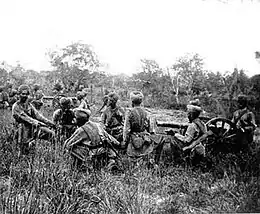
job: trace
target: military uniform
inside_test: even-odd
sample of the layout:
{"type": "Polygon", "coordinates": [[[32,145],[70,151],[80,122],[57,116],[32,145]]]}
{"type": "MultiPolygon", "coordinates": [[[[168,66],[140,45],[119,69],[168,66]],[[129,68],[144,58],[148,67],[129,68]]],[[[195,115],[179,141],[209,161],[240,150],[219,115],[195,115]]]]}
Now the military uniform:
{"type": "Polygon", "coordinates": [[[123,140],[123,130],[124,118],[125,114],[123,108],[119,106],[116,106],[113,110],[110,106],[105,109],[101,116],[101,121],[105,126],[106,131],[114,137],[120,142],[124,141],[123,140]]]}
{"type": "Polygon", "coordinates": [[[59,128],[57,129],[59,137],[64,136],[66,136],[66,138],[70,137],[75,130],[76,127],[74,123],[75,115],[73,111],[74,110],[68,109],[64,111],[63,109],[57,109],[53,114],[53,120],[54,124],[59,128]]]}
{"type": "MultiPolygon", "coordinates": [[[[195,118],[191,123],[190,122],[184,136],[178,133],[175,134],[174,137],[175,142],[182,148],[189,145],[200,137],[205,133],[206,133],[206,128],[204,122],[202,122],[199,118],[195,118]]],[[[205,156],[205,148],[201,143],[197,145],[191,150],[199,154],[205,156]]]]}
{"type": "Polygon", "coordinates": [[[42,99],[44,95],[42,91],[41,90],[37,90],[34,95],[34,98],[31,102],[33,106],[34,104],[34,107],[38,110],[40,110],[43,105],[43,103],[42,99]]]}
{"type": "Polygon", "coordinates": [[[14,106],[13,105],[18,99],[17,92],[18,94],[17,90],[12,89],[10,93],[9,94],[9,102],[8,102],[10,107],[14,106]]]}
{"type": "Polygon", "coordinates": [[[123,140],[127,145],[127,153],[129,157],[137,158],[148,154],[152,152],[153,151],[153,147],[154,145],[150,135],[151,129],[151,125],[150,127],[151,122],[144,108],[140,106],[141,102],[142,102],[143,96],[141,92],[131,92],[130,96],[132,103],[138,100],[140,100],[140,104],[135,106],[126,113],[123,132],[123,140]]]}
{"type": "Polygon", "coordinates": [[[13,105],[12,109],[12,113],[13,117],[15,120],[15,126],[17,130],[17,134],[16,136],[19,144],[22,148],[22,152],[27,152],[29,144],[30,139],[38,138],[47,140],[51,140],[54,135],[54,134],[51,130],[46,127],[38,126],[41,122],[42,123],[49,125],[53,125],[53,123],[42,115],[28,102],[22,103],[19,100],[13,105]]]}
{"type": "Polygon", "coordinates": [[[253,134],[256,127],[255,117],[253,113],[249,110],[246,108],[242,109],[240,109],[234,112],[233,115],[232,122],[236,124],[237,130],[236,139],[238,147],[239,150],[248,151],[249,149],[250,144],[253,142],[253,134]]]}
{"type": "MultiPolygon", "coordinates": [[[[110,163],[113,163],[116,158],[116,154],[112,147],[114,145],[119,145],[119,142],[115,138],[110,135],[102,128],[101,124],[89,121],[87,121],[73,133],[73,134],[65,143],[65,148],[67,148],[75,159],[77,161],[81,163],[85,162],[85,161],[93,156],[97,156],[104,153],[108,156],[110,163]]],[[[76,109],[76,118],[83,118],[90,114],[89,110],[80,109],[76,109]]]]}
{"type": "Polygon", "coordinates": [[[82,91],[78,91],[76,97],[77,95],[77,98],[79,102],[78,108],[85,109],[90,109],[88,104],[84,98],[85,98],[85,93],[82,91]]]}

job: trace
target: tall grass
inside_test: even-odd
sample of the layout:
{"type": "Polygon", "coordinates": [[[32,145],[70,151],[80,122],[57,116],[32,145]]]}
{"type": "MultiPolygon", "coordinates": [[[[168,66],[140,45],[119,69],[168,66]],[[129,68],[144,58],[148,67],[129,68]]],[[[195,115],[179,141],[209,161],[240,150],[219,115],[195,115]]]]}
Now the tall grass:
{"type": "Polygon", "coordinates": [[[71,160],[68,154],[62,150],[61,141],[54,148],[49,142],[37,140],[35,152],[27,156],[20,156],[18,146],[13,139],[13,133],[10,118],[10,112],[6,112],[1,115],[0,172],[0,213],[106,213],[196,213],[245,212],[249,211],[254,212],[260,211],[259,178],[255,176],[246,177],[234,169],[232,174],[230,170],[224,169],[224,177],[217,179],[214,174],[184,168],[179,166],[171,166],[166,167],[162,164],[158,169],[147,169],[145,163],[141,162],[133,166],[125,160],[125,170],[119,174],[112,174],[104,169],[96,170],[90,167],[85,171],[77,171],[71,164],[71,160]]]}

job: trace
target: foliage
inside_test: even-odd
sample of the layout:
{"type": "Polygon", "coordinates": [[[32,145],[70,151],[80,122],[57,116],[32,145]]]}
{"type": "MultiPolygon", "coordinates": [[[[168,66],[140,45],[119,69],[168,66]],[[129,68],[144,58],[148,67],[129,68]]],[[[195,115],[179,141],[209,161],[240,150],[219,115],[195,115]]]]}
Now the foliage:
{"type": "Polygon", "coordinates": [[[185,109],[188,102],[192,99],[199,98],[205,110],[215,115],[231,118],[233,111],[237,108],[236,101],[238,94],[242,93],[248,95],[250,100],[250,107],[255,112],[258,123],[260,119],[259,75],[249,78],[246,74],[246,70],[236,68],[223,74],[219,72],[216,73],[211,71],[205,70],[203,58],[197,54],[186,54],[176,59],[170,67],[161,67],[157,61],[150,59],[140,59],[140,69],[130,77],[122,74],[113,75],[104,72],[102,66],[96,54],[92,49],[90,45],[79,42],[75,42],[63,48],[49,51],[50,62],[54,69],[53,71],[45,71],[37,72],[33,70],[26,70],[18,63],[14,66],[8,65],[4,62],[1,63],[0,76],[0,84],[4,84],[9,79],[16,87],[24,83],[31,85],[35,83],[40,84],[46,95],[53,95],[53,87],[57,84],[61,85],[65,93],[73,97],[81,84],[86,87],[89,93],[89,100],[94,103],[96,99],[101,99],[107,91],[117,91],[122,101],[126,102],[129,98],[129,93],[134,90],[139,90],[143,92],[145,96],[144,106],[150,107],[154,107],[178,109],[185,109]]]}
{"type": "Polygon", "coordinates": [[[50,60],[51,65],[56,69],[53,75],[56,79],[60,79],[65,87],[69,92],[72,88],[76,89],[82,84],[90,84],[89,79],[93,80],[99,78],[100,73],[99,71],[100,63],[96,54],[92,49],[90,45],[81,43],[82,42],[77,42],[69,45],[63,48],[57,50],[53,50],[48,53],[50,60]]]}
{"type": "Polygon", "coordinates": [[[176,93],[178,94],[179,88],[182,88],[182,90],[187,92],[187,95],[191,97],[194,94],[198,95],[200,91],[203,91],[205,87],[205,70],[203,70],[203,67],[204,63],[202,58],[197,54],[186,54],[186,55],[177,59],[175,63],[171,66],[170,71],[174,72],[173,79],[173,84],[175,88],[176,93]]]}

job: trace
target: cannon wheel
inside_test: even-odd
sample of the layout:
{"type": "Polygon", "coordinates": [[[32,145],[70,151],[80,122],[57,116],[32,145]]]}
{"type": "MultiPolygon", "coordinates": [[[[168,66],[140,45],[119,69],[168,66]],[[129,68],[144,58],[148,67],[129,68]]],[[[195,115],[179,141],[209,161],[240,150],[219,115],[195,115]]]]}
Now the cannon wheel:
{"type": "Polygon", "coordinates": [[[66,96],[62,94],[57,94],[59,95],[54,96],[52,102],[52,106],[55,110],[56,109],[60,107],[60,103],[59,103],[61,98],[63,97],[67,97],[66,96]]]}
{"type": "Polygon", "coordinates": [[[212,148],[215,152],[231,152],[234,148],[236,133],[236,128],[235,124],[231,121],[225,118],[223,118],[217,117],[219,118],[214,118],[208,121],[206,124],[207,131],[209,131],[210,130],[213,134],[207,138],[207,146],[212,148]]]}

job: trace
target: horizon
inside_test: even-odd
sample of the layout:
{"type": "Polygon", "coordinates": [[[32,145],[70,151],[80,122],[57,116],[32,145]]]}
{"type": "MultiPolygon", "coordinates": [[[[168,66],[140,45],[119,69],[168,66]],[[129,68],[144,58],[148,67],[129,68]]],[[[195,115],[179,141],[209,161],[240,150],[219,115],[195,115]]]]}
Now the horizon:
{"type": "Polygon", "coordinates": [[[123,2],[116,0],[106,1],[102,0],[92,1],[77,0],[73,2],[57,0],[53,2],[49,0],[43,1],[23,0],[25,1],[12,0],[2,3],[3,10],[0,16],[0,21],[2,28],[2,38],[0,42],[0,60],[12,65],[19,61],[24,68],[39,71],[52,69],[47,59],[46,54],[48,50],[57,47],[61,48],[78,41],[91,45],[102,63],[107,64],[106,72],[113,74],[123,73],[129,75],[137,72],[140,65],[140,59],[154,59],[163,69],[173,64],[177,58],[181,57],[186,53],[198,53],[204,60],[206,69],[214,72],[218,71],[222,73],[228,71],[232,71],[236,68],[246,70],[249,77],[260,73],[260,65],[255,58],[255,52],[260,50],[259,40],[260,36],[260,31],[257,27],[260,16],[258,12],[260,8],[260,3],[252,1],[234,2],[223,3],[216,0],[212,1],[194,0],[170,1],[158,1],[138,0],[123,2]]]}

